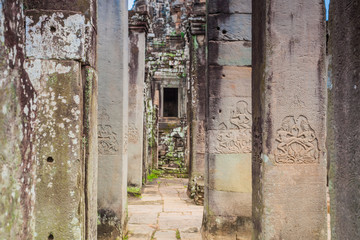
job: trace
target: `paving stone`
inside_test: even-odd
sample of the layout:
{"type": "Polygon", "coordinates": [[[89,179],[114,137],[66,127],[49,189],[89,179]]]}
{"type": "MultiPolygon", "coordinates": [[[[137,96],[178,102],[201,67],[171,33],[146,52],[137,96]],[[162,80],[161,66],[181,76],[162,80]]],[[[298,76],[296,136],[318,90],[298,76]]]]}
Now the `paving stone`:
{"type": "Polygon", "coordinates": [[[155,229],[146,225],[130,224],[128,226],[129,231],[128,236],[129,236],[129,240],[150,240],[153,232],[155,231],[155,229]]]}
{"type": "Polygon", "coordinates": [[[155,240],[177,240],[176,235],[176,231],[167,231],[161,230],[163,231],[157,231],[154,236],[155,240]]]}
{"type": "Polygon", "coordinates": [[[190,233],[180,232],[181,240],[202,240],[201,234],[200,232],[194,233],[190,233]]]}
{"type": "Polygon", "coordinates": [[[162,212],[163,206],[161,205],[128,205],[128,210],[129,214],[132,213],[145,213],[147,214],[153,212],[162,212]]]}
{"type": "Polygon", "coordinates": [[[161,178],[159,186],[155,188],[154,185],[145,185],[142,192],[143,192],[142,198],[132,199],[129,200],[128,210],[129,214],[129,240],[146,239],[151,239],[152,231],[157,231],[154,235],[154,239],[161,240],[169,240],[176,239],[176,230],[179,228],[181,239],[189,239],[194,240],[201,239],[200,229],[202,221],[203,207],[195,205],[187,196],[186,193],[187,180],[174,178],[170,179],[165,179],[161,178]]]}
{"type": "Polygon", "coordinates": [[[132,224],[156,224],[157,222],[158,213],[154,212],[156,213],[146,213],[148,214],[140,213],[129,213],[129,223],[132,224]]]}
{"type": "Polygon", "coordinates": [[[141,196],[142,201],[161,201],[161,197],[158,193],[158,195],[150,194],[142,194],[142,198],[141,196]]]}
{"type": "Polygon", "coordinates": [[[176,214],[168,213],[160,213],[159,220],[159,225],[160,229],[186,229],[184,230],[191,228],[196,227],[200,229],[201,225],[201,219],[203,218],[199,218],[195,216],[189,215],[176,214]]]}

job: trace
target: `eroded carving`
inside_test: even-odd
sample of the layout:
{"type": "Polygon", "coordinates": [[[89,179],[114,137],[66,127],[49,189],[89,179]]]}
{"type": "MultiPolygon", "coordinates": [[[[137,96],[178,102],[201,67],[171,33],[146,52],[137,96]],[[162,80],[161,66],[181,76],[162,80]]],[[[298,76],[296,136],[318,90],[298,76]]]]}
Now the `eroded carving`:
{"type": "Polygon", "coordinates": [[[226,131],[224,130],[219,132],[217,136],[215,149],[215,153],[220,154],[246,153],[250,153],[251,151],[251,132],[250,130],[246,131],[226,131]]]}
{"type": "Polygon", "coordinates": [[[246,101],[242,100],[238,101],[233,109],[230,113],[230,118],[228,124],[222,122],[219,126],[219,131],[216,138],[216,142],[215,153],[223,154],[242,153],[251,153],[251,132],[252,120],[251,113],[249,110],[249,105],[246,101]]]}
{"type": "Polygon", "coordinates": [[[129,139],[128,139],[130,143],[137,143],[139,139],[139,132],[135,125],[133,124],[132,123],[129,127],[128,133],[129,137],[129,139]]]}
{"type": "Polygon", "coordinates": [[[120,149],[117,133],[113,131],[113,128],[110,123],[110,117],[105,109],[101,109],[99,112],[99,116],[98,135],[98,151],[100,155],[117,155],[120,149]]]}
{"type": "Polygon", "coordinates": [[[99,126],[98,124],[98,142],[99,146],[98,148],[99,154],[104,155],[116,155],[119,151],[119,143],[117,139],[117,134],[112,130],[112,126],[110,125],[104,125],[100,124],[99,126]]]}
{"type": "Polygon", "coordinates": [[[129,127],[130,126],[126,125],[124,127],[123,143],[123,149],[124,153],[128,152],[129,136],[129,127]]]}
{"type": "Polygon", "coordinates": [[[318,140],[316,137],[315,131],[311,128],[307,118],[301,115],[295,120],[295,116],[289,116],[284,118],[281,125],[280,129],[277,130],[277,136],[276,140],[278,144],[277,148],[274,153],[275,157],[275,162],[279,164],[310,164],[319,163],[319,155],[318,140]]]}
{"type": "Polygon", "coordinates": [[[205,130],[204,123],[201,121],[198,122],[198,127],[196,135],[197,141],[201,142],[205,142],[205,130]]]}
{"type": "Polygon", "coordinates": [[[230,122],[232,125],[232,129],[238,129],[242,130],[247,129],[251,129],[251,112],[250,112],[248,107],[248,103],[244,101],[240,101],[236,103],[236,109],[234,109],[231,113],[231,117],[230,122]]]}

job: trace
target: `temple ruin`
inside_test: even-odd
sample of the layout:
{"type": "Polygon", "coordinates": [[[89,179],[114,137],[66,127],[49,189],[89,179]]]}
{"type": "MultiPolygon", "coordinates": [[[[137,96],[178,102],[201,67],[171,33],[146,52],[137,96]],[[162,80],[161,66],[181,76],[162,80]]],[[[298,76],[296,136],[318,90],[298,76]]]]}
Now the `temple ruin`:
{"type": "Polygon", "coordinates": [[[360,0],[330,0],[330,19],[326,20],[325,1],[295,0],[135,0],[132,7],[124,0],[0,0],[0,239],[95,240],[143,239],[148,240],[195,239],[220,240],[262,240],[285,239],[323,240],[360,239],[359,205],[360,201],[359,115],[360,107],[360,0]]]}

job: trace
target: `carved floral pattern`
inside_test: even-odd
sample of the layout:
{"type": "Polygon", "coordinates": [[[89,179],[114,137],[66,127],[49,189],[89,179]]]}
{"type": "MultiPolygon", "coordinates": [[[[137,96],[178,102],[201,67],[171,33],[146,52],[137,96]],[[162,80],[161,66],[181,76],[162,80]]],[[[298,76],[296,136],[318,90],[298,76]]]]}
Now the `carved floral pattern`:
{"type": "Polygon", "coordinates": [[[277,136],[276,140],[278,144],[277,148],[274,153],[275,157],[275,162],[279,164],[313,164],[319,162],[319,155],[318,140],[316,137],[315,131],[311,128],[307,118],[301,115],[295,120],[294,116],[289,116],[285,118],[282,122],[281,127],[277,131],[277,136]]]}

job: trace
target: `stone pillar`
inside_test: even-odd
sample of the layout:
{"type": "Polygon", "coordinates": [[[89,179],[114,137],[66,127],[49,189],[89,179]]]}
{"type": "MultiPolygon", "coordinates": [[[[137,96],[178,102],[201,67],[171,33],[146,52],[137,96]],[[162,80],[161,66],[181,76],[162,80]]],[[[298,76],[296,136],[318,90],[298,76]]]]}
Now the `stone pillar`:
{"type": "Polygon", "coordinates": [[[195,199],[195,204],[203,205],[204,191],[205,159],[205,143],[206,99],[206,88],[207,84],[206,71],[206,39],[205,35],[206,19],[206,3],[196,4],[193,7],[193,13],[189,21],[189,38],[190,58],[189,83],[190,89],[188,92],[188,105],[187,112],[189,128],[188,134],[190,162],[189,167],[189,178],[188,193],[190,197],[195,199]]]}
{"type": "Polygon", "coordinates": [[[328,115],[329,113],[328,132],[328,145],[330,164],[330,193],[331,199],[330,203],[331,213],[331,238],[336,240],[341,239],[360,239],[359,203],[360,195],[360,181],[359,177],[360,165],[359,157],[360,145],[359,147],[360,135],[359,128],[360,120],[359,116],[360,108],[359,102],[360,96],[360,88],[359,84],[360,70],[360,46],[359,42],[360,34],[359,28],[360,16],[360,1],[341,0],[332,0],[330,7],[330,39],[329,52],[332,64],[329,68],[331,74],[328,82],[329,98],[328,115]]]}
{"type": "Polygon", "coordinates": [[[128,185],[139,187],[142,186],[143,162],[143,138],[144,134],[143,130],[144,118],[144,96],[145,74],[145,61],[146,39],[148,28],[147,12],[140,13],[131,11],[129,13],[129,48],[130,52],[129,73],[129,138],[128,161],[128,185]]]}
{"type": "Polygon", "coordinates": [[[325,11],[323,1],[302,0],[290,1],[281,0],[265,1],[257,1],[253,0],[253,85],[253,166],[253,201],[254,239],[327,239],[326,194],[326,151],[325,147],[326,127],[326,105],[325,52],[325,11]]]}
{"type": "Polygon", "coordinates": [[[98,239],[114,239],[121,238],[125,229],[127,192],[127,175],[128,163],[127,159],[128,131],[128,50],[128,18],[127,1],[119,0],[103,0],[98,2],[98,53],[99,85],[99,115],[98,119],[99,123],[98,127],[99,133],[99,161],[98,200],[98,210],[100,217],[100,223],[98,226],[98,239]]]}
{"type": "Polygon", "coordinates": [[[150,169],[158,169],[158,150],[157,152],[158,146],[159,124],[158,120],[159,112],[159,87],[153,79],[153,75],[149,72],[146,79],[145,86],[145,136],[146,142],[144,148],[144,159],[146,168],[144,172],[144,179],[147,180],[147,177],[150,172],[150,169]]]}
{"type": "MultiPolygon", "coordinates": [[[[6,155],[0,152],[1,159],[2,179],[12,192],[9,201],[4,207],[10,211],[5,216],[11,216],[11,220],[0,221],[10,223],[6,228],[11,230],[0,231],[1,238],[10,239],[95,239],[97,223],[96,198],[97,158],[97,133],[96,114],[97,108],[95,39],[96,41],[95,1],[35,1],[30,0],[23,6],[16,1],[5,1],[3,18],[5,23],[4,42],[4,58],[9,57],[8,66],[3,65],[5,81],[1,81],[3,94],[1,100],[5,103],[2,108],[2,113],[8,115],[5,120],[16,125],[10,124],[2,139],[6,155]],[[10,149],[12,153],[11,164],[7,163],[10,149]],[[12,212],[18,201],[21,208],[12,212]],[[16,186],[18,180],[21,184],[16,186]],[[23,15],[22,9],[26,9],[23,15]]],[[[1,115],[0,120],[5,119],[1,115]]]]}
{"type": "Polygon", "coordinates": [[[29,114],[29,104],[35,100],[34,90],[24,68],[25,57],[23,24],[24,20],[22,9],[22,5],[20,1],[5,0],[0,2],[0,111],[0,187],[1,191],[0,202],[0,239],[32,239],[34,231],[34,216],[36,171],[36,167],[34,155],[35,153],[34,146],[30,143],[33,139],[34,129],[34,122],[29,114]]]}
{"type": "Polygon", "coordinates": [[[208,74],[208,98],[207,137],[207,159],[205,189],[204,219],[202,232],[205,239],[251,239],[252,230],[251,207],[252,203],[251,196],[252,189],[251,184],[251,129],[252,125],[251,114],[251,0],[238,1],[228,0],[224,1],[216,0],[209,0],[208,5],[208,74]]]}

